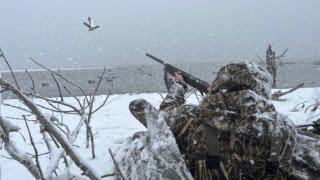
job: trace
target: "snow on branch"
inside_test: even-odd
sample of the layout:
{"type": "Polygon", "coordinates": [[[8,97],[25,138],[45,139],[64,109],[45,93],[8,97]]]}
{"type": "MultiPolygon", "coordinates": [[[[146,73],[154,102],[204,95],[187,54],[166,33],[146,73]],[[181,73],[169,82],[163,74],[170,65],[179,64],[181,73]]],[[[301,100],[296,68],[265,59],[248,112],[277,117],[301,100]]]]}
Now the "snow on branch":
{"type": "Polygon", "coordinates": [[[83,172],[86,175],[91,179],[100,179],[99,175],[88,165],[74,149],[72,145],[64,136],[48,117],[46,117],[36,105],[18,89],[14,86],[6,81],[2,79],[0,79],[0,85],[5,89],[9,90],[19,98],[33,113],[37,118],[39,122],[44,128],[47,131],[55,138],[70,157],[75,163],[83,172]]]}
{"type": "Polygon", "coordinates": [[[32,158],[27,155],[28,154],[24,152],[19,149],[18,148],[10,138],[9,133],[17,130],[18,128],[10,123],[6,120],[0,116],[0,126],[2,131],[1,134],[1,139],[3,140],[5,149],[11,157],[26,167],[30,173],[34,176],[35,179],[39,179],[41,178],[41,174],[37,166],[33,161],[32,158]]]}

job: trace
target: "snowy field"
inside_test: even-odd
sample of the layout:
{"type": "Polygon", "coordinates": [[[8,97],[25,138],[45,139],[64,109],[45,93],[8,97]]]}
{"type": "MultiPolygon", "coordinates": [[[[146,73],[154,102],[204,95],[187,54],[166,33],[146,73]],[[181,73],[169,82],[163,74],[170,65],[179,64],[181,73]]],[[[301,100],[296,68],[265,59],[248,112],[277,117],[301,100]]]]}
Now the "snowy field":
{"type": "MultiPolygon", "coordinates": [[[[84,159],[101,175],[109,173],[113,173],[113,163],[107,149],[110,148],[114,151],[120,146],[123,141],[134,133],[146,129],[129,113],[128,105],[132,100],[142,98],[148,101],[156,107],[159,107],[162,99],[160,94],[154,93],[148,94],[134,94],[112,95],[106,105],[93,116],[92,122],[93,133],[95,137],[96,151],[97,157],[92,160],[90,150],[85,148],[85,128],[81,129],[79,136],[75,142],[75,146],[84,159]]],[[[320,96],[320,88],[304,88],[282,97],[285,101],[273,102],[278,111],[286,115],[297,125],[311,122],[305,122],[311,109],[310,107],[305,114],[306,107],[315,103],[315,99],[320,96]]],[[[33,176],[21,165],[15,161],[7,158],[9,156],[3,148],[0,150],[1,179],[6,180],[10,180],[33,179],[33,176]]],[[[33,150],[29,140],[25,126],[24,121],[13,119],[9,119],[13,124],[17,125],[21,128],[21,132],[27,140],[27,143],[19,133],[10,133],[17,145],[27,152],[33,154],[33,150]]],[[[34,139],[40,154],[48,152],[40,136],[38,124],[31,122],[28,124],[31,128],[34,139]]],[[[1,106],[1,114],[3,117],[20,118],[25,112],[4,106],[1,106]]],[[[70,126],[71,131],[77,124],[79,119],[64,116],[63,121],[70,126]]],[[[48,155],[46,154],[40,157],[43,171],[45,172],[47,164],[48,155]]],[[[20,104],[16,99],[4,100],[4,102],[14,105],[20,104]]],[[[188,103],[197,104],[198,100],[192,96],[187,99],[188,103]]],[[[76,174],[80,174],[79,170],[75,165],[71,165],[72,172],[76,174]]],[[[97,97],[97,104],[104,100],[103,95],[97,97]]],[[[67,101],[72,102],[74,99],[68,98],[67,101]]],[[[39,100],[34,100],[38,103],[44,103],[39,100]]],[[[52,113],[44,110],[42,111],[50,114],[52,113]]],[[[62,171],[64,166],[60,162],[62,171]]],[[[320,113],[316,112],[315,116],[320,113]]],[[[59,117],[59,113],[55,116],[59,117]]]]}

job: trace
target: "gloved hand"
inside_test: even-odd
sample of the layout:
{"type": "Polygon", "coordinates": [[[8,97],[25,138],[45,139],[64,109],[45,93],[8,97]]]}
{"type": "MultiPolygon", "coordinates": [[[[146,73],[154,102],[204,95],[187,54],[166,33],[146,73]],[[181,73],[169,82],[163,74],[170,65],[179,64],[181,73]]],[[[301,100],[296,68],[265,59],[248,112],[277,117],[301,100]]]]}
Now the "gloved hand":
{"type": "Polygon", "coordinates": [[[218,156],[208,156],[206,162],[207,168],[212,170],[214,169],[218,169],[220,166],[220,157],[218,156]]]}
{"type": "Polygon", "coordinates": [[[268,177],[276,175],[277,172],[279,167],[279,161],[267,161],[266,164],[266,174],[264,174],[268,177]]]}
{"type": "Polygon", "coordinates": [[[174,76],[170,75],[166,69],[164,69],[164,79],[165,85],[167,89],[168,93],[171,90],[172,86],[176,83],[178,83],[182,85],[184,89],[184,91],[187,91],[187,85],[184,81],[183,76],[177,72],[174,73],[174,76]]]}

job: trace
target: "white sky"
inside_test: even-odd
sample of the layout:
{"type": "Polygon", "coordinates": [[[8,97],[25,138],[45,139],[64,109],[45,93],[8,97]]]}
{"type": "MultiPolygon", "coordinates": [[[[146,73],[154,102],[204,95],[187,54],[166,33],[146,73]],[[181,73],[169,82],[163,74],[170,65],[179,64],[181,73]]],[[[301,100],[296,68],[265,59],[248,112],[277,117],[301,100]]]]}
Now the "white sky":
{"type": "MultiPolygon", "coordinates": [[[[0,46],[5,52],[8,58],[16,69],[37,67],[26,59],[31,56],[50,67],[58,68],[69,67],[90,67],[94,66],[136,64],[152,63],[143,55],[147,52],[166,59],[171,62],[216,61],[226,61],[253,58],[258,54],[263,57],[267,43],[272,42],[277,52],[289,47],[287,58],[298,59],[314,57],[320,57],[320,0],[314,0],[227,0],[160,0],[53,0],[30,0],[26,1],[16,0],[1,0],[0,7],[0,46]],[[102,27],[93,32],[88,32],[81,22],[90,15],[96,23],[102,27]]],[[[4,68],[4,64],[0,62],[0,69],[4,68]]]]}

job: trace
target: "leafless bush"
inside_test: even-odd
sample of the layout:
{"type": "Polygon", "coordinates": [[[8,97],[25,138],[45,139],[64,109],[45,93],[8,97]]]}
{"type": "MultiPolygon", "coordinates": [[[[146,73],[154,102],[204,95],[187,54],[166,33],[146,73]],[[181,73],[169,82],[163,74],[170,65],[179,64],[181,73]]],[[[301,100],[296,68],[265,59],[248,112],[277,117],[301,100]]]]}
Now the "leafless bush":
{"type": "Polygon", "coordinates": [[[68,157],[82,170],[83,174],[87,176],[91,179],[100,179],[100,177],[90,165],[86,163],[73,147],[73,144],[77,138],[79,131],[84,123],[86,131],[86,147],[91,148],[92,158],[96,158],[95,151],[94,135],[91,126],[92,116],[108,102],[110,91],[101,104],[95,104],[97,94],[106,71],[105,67],[97,82],[93,84],[93,92],[87,95],[82,88],[61,74],[48,68],[31,58],[30,60],[45,69],[51,76],[59,93],[59,97],[55,98],[48,98],[37,93],[32,75],[26,70],[27,74],[32,82],[29,93],[22,91],[11,67],[0,48],[0,58],[2,57],[10,70],[16,85],[14,85],[0,77],[0,84],[1,88],[0,94],[7,91],[13,93],[25,107],[17,106],[3,103],[13,109],[18,109],[26,112],[29,116],[23,116],[22,120],[24,120],[28,133],[29,139],[34,150],[35,163],[31,156],[18,149],[10,138],[9,133],[19,131],[18,127],[12,124],[2,116],[0,116],[0,130],[1,138],[7,151],[12,158],[23,164],[36,179],[51,179],[54,175],[58,176],[56,171],[62,158],[67,169],[69,167],[68,157]],[[41,167],[39,160],[39,153],[33,139],[28,123],[31,120],[27,117],[36,117],[31,121],[39,123],[40,127],[40,133],[42,134],[43,140],[47,148],[50,159],[46,168],[41,167]],[[71,130],[64,119],[65,115],[72,115],[72,117],[78,117],[79,121],[75,129],[71,130]],[[83,99],[75,96],[67,87],[61,85],[59,81],[63,81],[72,86],[76,87],[82,93],[83,99]],[[62,87],[75,100],[76,105],[67,102],[62,94],[62,87]],[[33,98],[41,99],[46,103],[36,103],[33,98]],[[41,111],[46,110],[52,112],[51,114],[46,114],[41,111]],[[60,119],[55,115],[60,113],[60,119]],[[47,172],[42,172],[44,168],[47,172]]]}

